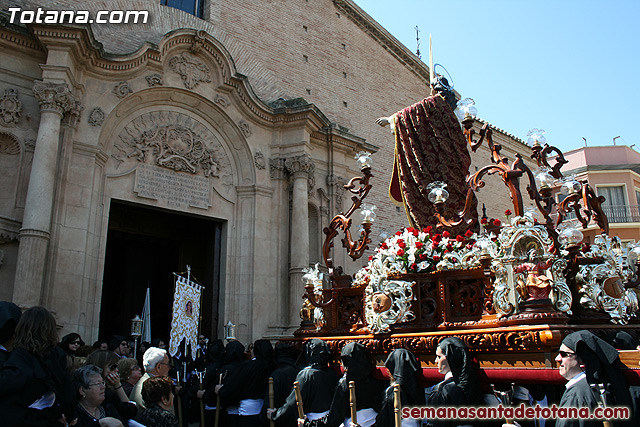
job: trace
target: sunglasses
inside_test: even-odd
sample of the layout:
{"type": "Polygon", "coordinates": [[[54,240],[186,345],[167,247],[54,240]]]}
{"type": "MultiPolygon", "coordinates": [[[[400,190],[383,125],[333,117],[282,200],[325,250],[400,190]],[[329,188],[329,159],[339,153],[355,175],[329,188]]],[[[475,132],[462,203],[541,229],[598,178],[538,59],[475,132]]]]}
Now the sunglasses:
{"type": "Polygon", "coordinates": [[[560,351],[558,353],[562,358],[566,358],[571,356],[575,356],[576,353],[572,352],[560,351]]]}
{"type": "Polygon", "coordinates": [[[72,341],[68,343],[71,345],[79,345],[80,343],[80,341],[72,341]]]}

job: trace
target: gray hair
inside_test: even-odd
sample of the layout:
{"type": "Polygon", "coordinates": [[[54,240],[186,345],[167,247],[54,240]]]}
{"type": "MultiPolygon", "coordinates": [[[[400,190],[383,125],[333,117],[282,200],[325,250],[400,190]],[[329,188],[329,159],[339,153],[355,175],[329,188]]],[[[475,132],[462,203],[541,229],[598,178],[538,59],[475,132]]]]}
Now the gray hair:
{"type": "Polygon", "coordinates": [[[151,370],[155,369],[156,365],[164,359],[165,355],[167,355],[167,351],[165,349],[161,349],[156,347],[151,347],[143,354],[143,363],[145,371],[148,372],[151,370]]]}
{"type": "Polygon", "coordinates": [[[81,367],[74,371],[72,379],[74,389],[77,394],[77,391],[80,387],[87,388],[89,387],[89,382],[91,377],[96,376],[100,377],[102,380],[102,369],[94,365],[89,364],[81,367]]]}

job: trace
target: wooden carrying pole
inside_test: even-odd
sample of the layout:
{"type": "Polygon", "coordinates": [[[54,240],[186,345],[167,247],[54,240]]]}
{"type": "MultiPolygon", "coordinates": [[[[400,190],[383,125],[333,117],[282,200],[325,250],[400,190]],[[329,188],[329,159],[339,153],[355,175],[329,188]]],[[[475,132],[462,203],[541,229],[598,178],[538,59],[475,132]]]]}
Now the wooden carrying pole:
{"type": "Polygon", "coordinates": [[[350,406],[351,422],[356,425],[357,425],[357,411],[356,402],[355,385],[354,381],[350,381],[349,384],[349,396],[350,406]]]}
{"type": "MultiPolygon", "coordinates": [[[[221,402],[219,394],[217,394],[216,401],[216,408],[215,412],[214,425],[215,427],[219,427],[220,411],[221,402]]],[[[218,385],[221,385],[222,381],[223,374],[219,374],[219,381],[218,385]]]]}
{"type": "Polygon", "coordinates": [[[402,408],[401,401],[400,384],[393,384],[394,406],[394,411],[395,427],[402,427],[402,408]]]}
{"type": "MultiPolygon", "coordinates": [[[[269,408],[274,409],[275,404],[274,403],[274,384],[273,377],[269,377],[268,388],[269,404],[269,408]]],[[[274,421],[270,419],[270,427],[274,427],[275,425],[274,421]]]]}
{"type": "Polygon", "coordinates": [[[302,398],[301,394],[300,385],[298,381],[294,381],[294,386],[296,401],[298,413],[298,418],[300,419],[304,419],[304,415],[302,398]]]}
{"type": "MultiPolygon", "coordinates": [[[[205,427],[204,403],[204,402],[202,398],[201,397],[199,404],[200,402],[200,409],[201,427],[205,427]]],[[[204,372],[198,372],[199,386],[199,390],[203,390],[203,376],[204,372]]]]}

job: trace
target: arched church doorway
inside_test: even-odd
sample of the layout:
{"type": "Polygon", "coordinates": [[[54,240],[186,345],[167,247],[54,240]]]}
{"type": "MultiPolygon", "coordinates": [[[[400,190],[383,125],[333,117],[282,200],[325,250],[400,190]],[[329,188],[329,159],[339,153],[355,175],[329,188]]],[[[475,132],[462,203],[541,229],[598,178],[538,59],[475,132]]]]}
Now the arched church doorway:
{"type": "Polygon", "coordinates": [[[173,272],[186,272],[186,265],[190,265],[192,278],[205,287],[202,297],[201,333],[210,338],[216,338],[218,315],[222,222],[210,219],[113,200],[110,208],[100,315],[99,337],[108,340],[113,335],[129,336],[131,318],[142,313],[147,287],[150,286],[151,304],[151,328],[152,338],[162,338],[168,344],[172,311],[174,284],[173,272]]]}

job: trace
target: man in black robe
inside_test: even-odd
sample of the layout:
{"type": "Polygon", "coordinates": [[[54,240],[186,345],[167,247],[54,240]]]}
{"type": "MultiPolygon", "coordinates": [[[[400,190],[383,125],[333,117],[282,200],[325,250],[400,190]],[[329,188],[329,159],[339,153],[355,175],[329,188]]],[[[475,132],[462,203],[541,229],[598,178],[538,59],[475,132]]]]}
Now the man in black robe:
{"type": "MultiPolygon", "coordinates": [[[[278,342],[275,346],[275,356],[277,365],[277,369],[272,372],[274,395],[274,408],[278,408],[284,405],[288,396],[293,388],[293,384],[301,368],[296,364],[298,356],[298,352],[289,344],[285,342],[278,342]]],[[[296,425],[297,415],[295,411],[290,411],[281,415],[275,423],[275,427],[290,427],[296,425]]],[[[266,420],[267,405],[265,405],[264,416],[266,420]]],[[[269,425],[265,423],[263,418],[263,425],[269,425]]]]}
{"type": "MultiPolygon", "coordinates": [[[[590,332],[584,330],[572,333],[565,337],[555,360],[559,365],[559,373],[567,380],[566,389],[561,399],[559,407],[572,407],[581,408],[588,407],[592,410],[603,403],[602,396],[591,388],[590,384],[602,384],[606,390],[605,398],[607,406],[622,406],[631,407],[631,399],[628,387],[619,366],[620,362],[617,350],[590,332]]],[[[556,427],[599,427],[603,425],[603,420],[579,419],[572,419],[566,418],[557,420],[556,427]]],[[[614,421],[613,425],[626,425],[625,421],[614,421]]]]}
{"type": "Polygon", "coordinates": [[[273,347],[268,340],[259,339],[254,344],[252,351],[252,359],[243,362],[234,372],[228,382],[214,387],[217,393],[228,402],[238,405],[238,427],[254,427],[259,425],[261,412],[268,386],[268,379],[271,373],[275,368],[275,360],[273,347]]]}
{"type": "MultiPolygon", "coordinates": [[[[394,349],[385,361],[385,366],[388,370],[392,380],[392,384],[385,391],[383,397],[382,407],[377,417],[376,422],[376,427],[395,427],[394,408],[394,390],[393,385],[397,383],[400,387],[401,407],[425,406],[425,395],[424,390],[419,383],[419,377],[422,371],[420,363],[414,354],[405,349],[394,349]]],[[[417,427],[420,422],[416,419],[404,419],[403,426],[407,426],[411,425],[417,427]]]]}
{"type": "Polygon", "coordinates": [[[12,302],[0,301],[0,370],[8,358],[9,354],[13,347],[14,332],[17,324],[21,316],[21,312],[18,306],[12,302]]]}
{"type": "MultiPolygon", "coordinates": [[[[331,353],[327,344],[319,339],[311,339],[305,347],[305,358],[308,365],[298,373],[295,380],[299,383],[304,413],[307,420],[305,425],[316,426],[322,426],[328,415],[334,390],[338,381],[338,374],[330,367],[331,353]]],[[[268,417],[275,421],[293,416],[297,419],[297,410],[295,392],[292,388],[283,406],[276,409],[269,409],[267,413],[268,417]]]]}
{"type": "Polygon", "coordinates": [[[374,367],[364,346],[360,343],[352,342],[344,346],[341,353],[341,358],[345,371],[344,375],[340,379],[336,387],[326,425],[330,427],[339,427],[343,422],[345,426],[349,426],[351,422],[349,392],[349,382],[353,381],[355,385],[357,420],[359,426],[368,427],[373,425],[382,405],[382,396],[387,384],[384,381],[373,377],[374,367]]]}

